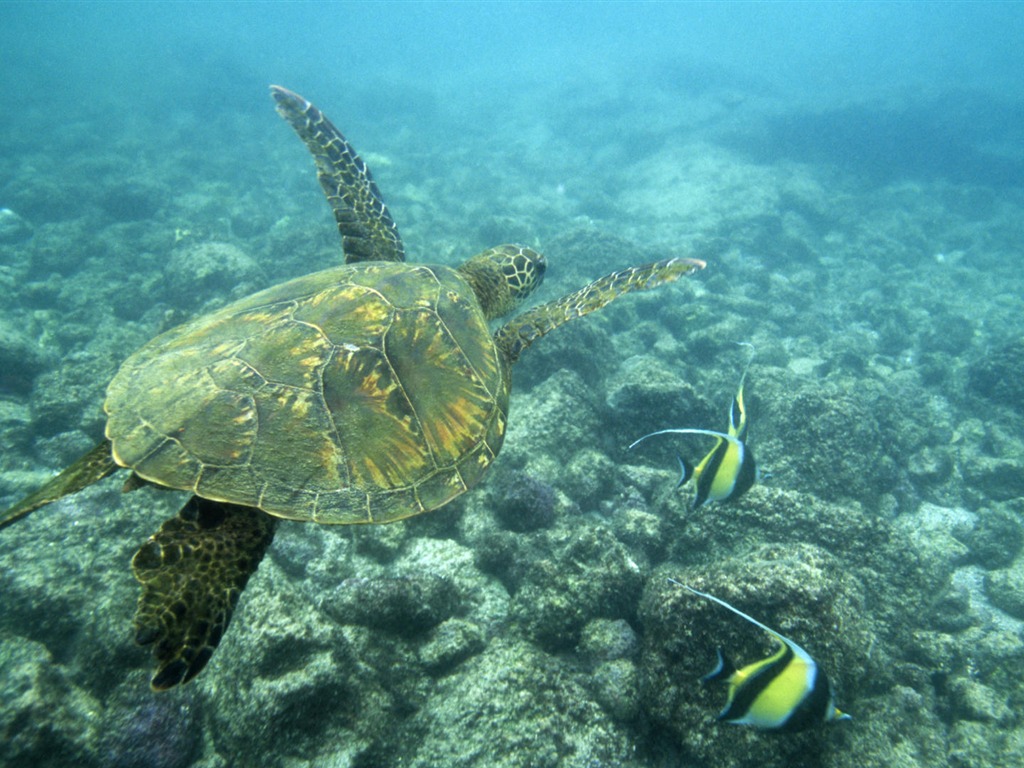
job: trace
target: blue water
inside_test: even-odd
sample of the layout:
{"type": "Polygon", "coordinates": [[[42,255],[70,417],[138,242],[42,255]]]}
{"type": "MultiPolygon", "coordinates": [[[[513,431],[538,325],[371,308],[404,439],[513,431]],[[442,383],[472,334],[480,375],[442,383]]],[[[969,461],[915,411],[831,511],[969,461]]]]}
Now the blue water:
{"type": "Polygon", "coordinates": [[[545,252],[550,267],[536,300],[546,302],[618,268],[679,255],[707,260],[706,270],[627,299],[541,339],[516,366],[507,441],[483,483],[444,509],[391,526],[339,527],[284,524],[244,594],[225,640],[197,681],[160,696],[149,692],[150,652],[133,644],[131,555],[187,497],[105,480],[0,532],[0,765],[21,766],[569,766],[1004,766],[1020,762],[1020,661],[1024,656],[1024,503],[1024,3],[317,2],[3,3],[0,21],[0,509],[14,503],[102,439],[104,388],[128,354],[162,331],[258,290],[340,262],[339,239],[306,150],[274,112],[267,86],[279,83],[318,104],[365,158],[397,223],[409,260],[455,265],[497,242],[521,242],[545,252]],[[854,720],[779,739],[715,723],[726,691],[699,686],[721,644],[747,664],[769,651],[764,636],[669,585],[668,576],[716,594],[807,648],[837,686],[837,702],[854,720]],[[676,492],[677,454],[696,464],[713,446],[691,435],[629,444],[655,429],[727,430],[730,400],[748,361],[745,398],[762,480],[743,497],[691,509],[692,485],[676,492]]]}

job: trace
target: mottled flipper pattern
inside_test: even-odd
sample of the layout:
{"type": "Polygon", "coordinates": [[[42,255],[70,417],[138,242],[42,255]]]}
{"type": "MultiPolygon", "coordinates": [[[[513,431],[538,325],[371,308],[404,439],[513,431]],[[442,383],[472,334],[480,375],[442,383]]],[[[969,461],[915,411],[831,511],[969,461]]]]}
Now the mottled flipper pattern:
{"type": "Polygon", "coordinates": [[[236,603],[250,576],[254,573],[273,537],[277,520],[255,508],[192,497],[175,517],[167,521],[138,551],[132,561],[133,573],[143,586],[134,621],[136,642],[142,645],[153,644],[158,667],[151,681],[154,690],[164,690],[192,679],[208,662],[226,630],[236,603]]]}
{"type": "Polygon", "coordinates": [[[318,178],[336,218],[347,263],[371,260],[404,262],[404,248],[396,226],[366,165],[336,127],[312,104],[297,94],[278,86],[271,86],[272,95],[277,104],[277,111],[292,127],[313,155],[318,171],[318,178]]]}
{"type": "Polygon", "coordinates": [[[0,529],[24,517],[37,509],[66,495],[77,492],[106,477],[119,468],[112,458],[111,443],[105,440],[69,466],[40,489],[7,510],[0,514],[0,529]]]}
{"type": "Polygon", "coordinates": [[[704,268],[705,262],[695,259],[675,258],[617,271],[597,280],[581,289],[559,299],[534,308],[518,316],[496,333],[496,341],[499,347],[507,351],[510,361],[515,362],[523,351],[539,338],[570,320],[587,314],[603,307],[618,297],[632,291],[650,289],[704,268]]]}

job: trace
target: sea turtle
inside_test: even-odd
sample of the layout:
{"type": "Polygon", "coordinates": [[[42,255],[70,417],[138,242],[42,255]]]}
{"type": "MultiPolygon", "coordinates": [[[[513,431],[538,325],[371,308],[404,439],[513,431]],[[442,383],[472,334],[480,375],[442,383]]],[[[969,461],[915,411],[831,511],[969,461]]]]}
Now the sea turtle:
{"type": "Polygon", "coordinates": [[[405,263],[401,238],[367,166],[316,106],[282,87],[271,87],[278,109],[311,151],[340,232],[346,263],[272,287],[159,335],[126,359],[106,391],[106,439],[36,492],[0,515],[1,528],[54,500],[80,490],[123,467],[131,471],[125,490],[151,484],[195,494],[136,552],[131,565],[142,590],[134,621],[136,642],[153,645],[157,668],[150,684],[159,691],[190,680],[205,666],[225,631],[239,595],[264,554],[280,518],[329,524],[386,523],[439,508],[474,485],[498,454],[506,430],[512,365],[531,342],[567,321],[597,309],[626,292],[654,287],[704,267],[703,261],[671,259],[613,273],[562,299],[528,310],[492,334],[487,322],[508,313],[542,281],[546,260],[537,252],[521,245],[502,245],[482,252],[458,267],[405,263]]]}

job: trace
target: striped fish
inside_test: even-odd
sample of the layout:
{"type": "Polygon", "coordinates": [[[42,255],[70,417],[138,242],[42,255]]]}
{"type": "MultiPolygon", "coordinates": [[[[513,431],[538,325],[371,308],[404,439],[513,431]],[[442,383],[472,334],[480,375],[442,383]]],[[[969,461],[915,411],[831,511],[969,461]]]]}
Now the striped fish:
{"type": "Polygon", "coordinates": [[[716,437],[716,443],[709,453],[695,467],[679,455],[680,477],[677,488],[683,486],[693,477],[695,489],[693,508],[699,507],[708,501],[726,501],[737,498],[751,488],[760,478],[760,473],[753,454],[744,441],[747,428],[747,416],[743,396],[745,378],[750,361],[743,372],[737,393],[730,407],[728,433],[699,429],[664,429],[643,436],[630,445],[629,450],[650,437],[667,434],[694,434],[716,437]]]}
{"type": "Polygon", "coordinates": [[[799,645],[720,599],[670,578],[671,582],[724,607],[771,634],[778,644],[776,652],[766,658],[737,669],[719,649],[717,666],[700,680],[705,683],[722,680],[728,684],[727,702],[717,719],[730,723],[777,731],[798,731],[826,722],[852,719],[835,706],[833,689],[825,674],[811,656],[799,645]]]}

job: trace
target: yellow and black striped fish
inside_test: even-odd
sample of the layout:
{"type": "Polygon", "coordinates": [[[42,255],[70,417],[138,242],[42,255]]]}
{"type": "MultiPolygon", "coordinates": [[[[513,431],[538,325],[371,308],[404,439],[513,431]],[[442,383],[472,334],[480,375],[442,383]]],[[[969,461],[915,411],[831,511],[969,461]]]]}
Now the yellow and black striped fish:
{"type": "Polygon", "coordinates": [[[745,379],[750,361],[743,372],[737,393],[730,407],[728,433],[699,429],[664,429],[643,436],[630,445],[630,450],[645,439],[664,434],[696,434],[716,437],[715,446],[695,467],[678,455],[681,474],[677,487],[681,487],[693,477],[695,489],[693,505],[695,509],[708,501],[726,501],[737,498],[751,488],[761,477],[754,455],[744,441],[747,427],[747,416],[743,396],[745,379]]]}
{"type": "Polygon", "coordinates": [[[836,708],[831,683],[812,657],[799,645],[722,600],[670,578],[670,582],[721,605],[772,635],[780,646],[771,656],[737,669],[719,649],[717,666],[701,682],[725,681],[728,686],[727,702],[717,719],[730,723],[777,731],[797,731],[830,721],[848,720],[852,717],[836,708]]]}

